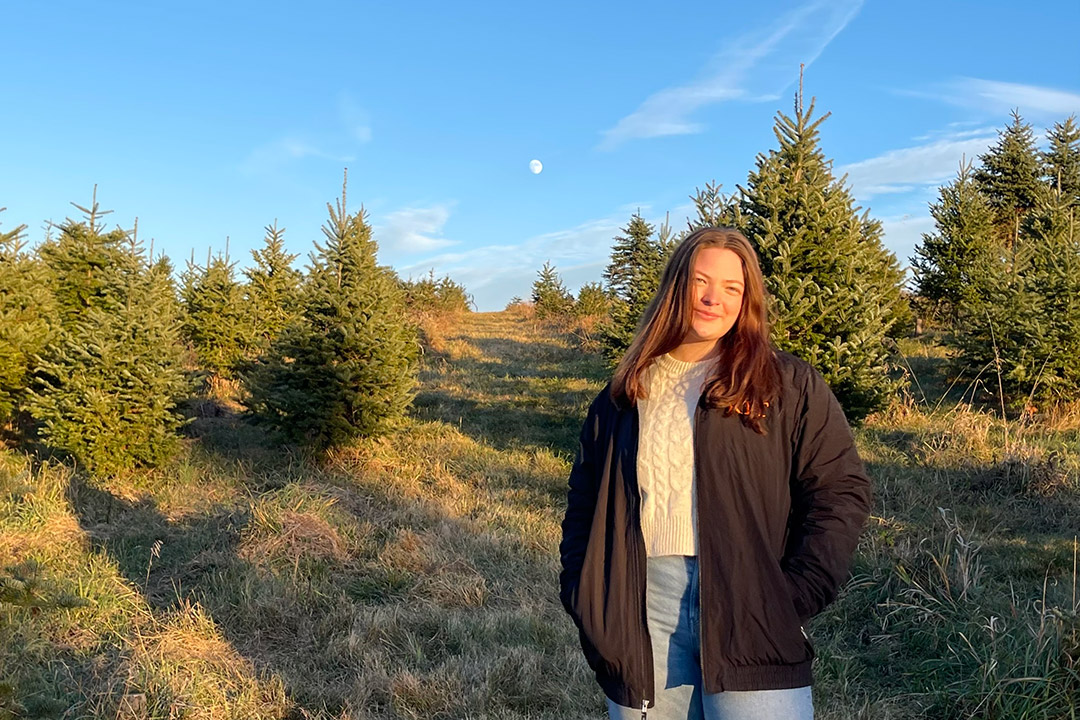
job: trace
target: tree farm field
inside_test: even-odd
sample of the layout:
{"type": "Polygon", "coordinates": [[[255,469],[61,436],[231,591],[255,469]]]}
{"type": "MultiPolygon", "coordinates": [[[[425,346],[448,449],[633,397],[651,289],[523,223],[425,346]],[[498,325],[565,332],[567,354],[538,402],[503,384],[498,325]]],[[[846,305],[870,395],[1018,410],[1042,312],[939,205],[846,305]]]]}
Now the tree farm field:
{"type": "MultiPolygon", "coordinates": [[[[605,718],[603,699],[578,650],[576,632],[558,602],[558,546],[566,480],[585,409],[609,376],[603,360],[573,336],[510,311],[471,314],[427,343],[411,414],[393,433],[316,456],[273,443],[262,428],[242,422],[227,388],[191,407],[183,453],[168,466],[92,482],[59,462],[0,452],[0,717],[57,718],[605,718]]],[[[1077,585],[1077,536],[1080,532],[1080,412],[1003,421],[994,409],[963,404],[964,384],[950,386],[942,352],[932,341],[904,340],[895,358],[908,380],[909,392],[855,430],[874,485],[874,505],[848,583],[839,600],[807,627],[816,647],[815,700],[818,718],[1075,718],[1080,691],[1080,589],[1077,585]]]]}

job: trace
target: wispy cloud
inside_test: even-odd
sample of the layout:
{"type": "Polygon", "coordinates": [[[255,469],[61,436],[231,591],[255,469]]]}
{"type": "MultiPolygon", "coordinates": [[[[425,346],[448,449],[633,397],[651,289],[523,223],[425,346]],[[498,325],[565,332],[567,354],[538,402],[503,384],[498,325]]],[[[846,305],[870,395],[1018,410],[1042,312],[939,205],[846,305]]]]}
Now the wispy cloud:
{"type": "Polygon", "coordinates": [[[996,133],[992,128],[977,132],[975,137],[968,137],[968,131],[954,132],[941,139],[922,145],[889,151],[881,155],[838,167],[836,172],[841,175],[845,174],[856,198],[864,202],[877,195],[908,192],[931,186],[937,186],[955,176],[963,159],[974,161],[996,140],[996,133]]]}
{"type": "Polygon", "coordinates": [[[361,107],[350,93],[343,92],[339,94],[338,102],[340,120],[348,135],[358,143],[369,143],[372,138],[372,128],[369,114],[361,107]]]}
{"type": "Polygon", "coordinates": [[[351,152],[358,146],[372,141],[372,131],[369,115],[348,92],[342,91],[337,98],[337,116],[330,127],[300,132],[293,132],[254,148],[240,164],[240,170],[248,174],[257,174],[275,170],[291,162],[312,158],[326,160],[339,164],[352,162],[356,156],[351,152]]]}
{"type": "Polygon", "coordinates": [[[844,29],[857,14],[863,4],[862,0],[816,0],[788,12],[763,31],[757,31],[735,39],[717,53],[698,79],[688,84],[660,90],[647,98],[635,111],[619,120],[613,128],[604,131],[599,148],[609,150],[630,139],[699,133],[705,127],[689,117],[698,109],[711,104],[732,100],[757,100],[774,98],[795,80],[798,63],[812,64],[832,39],[844,29]]]}
{"type": "MultiPolygon", "coordinates": [[[[599,282],[609,259],[614,238],[620,235],[631,214],[640,207],[647,221],[659,228],[665,216],[655,217],[647,211],[651,203],[644,202],[639,204],[623,204],[606,217],[591,219],[569,228],[525,238],[518,243],[490,245],[437,254],[424,259],[396,265],[397,272],[404,277],[417,277],[433,270],[437,276],[447,275],[463,285],[473,295],[477,308],[482,311],[502,309],[513,296],[528,298],[539,270],[547,260],[553,263],[567,288],[575,293],[585,282],[599,282]]],[[[669,213],[672,230],[679,231],[686,227],[686,219],[692,212],[690,205],[683,205],[669,213]]]]}
{"type": "Polygon", "coordinates": [[[919,141],[926,141],[959,140],[967,138],[980,138],[993,136],[997,132],[997,128],[991,127],[979,122],[955,122],[950,124],[944,129],[930,131],[913,139],[919,141]]]}
{"type": "Polygon", "coordinates": [[[491,245],[435,255],[420,261],[396,267],[401,276],[418,276],[432,270],[439,276],[448,275],[461,284],[472,294],[478,310],[499,310],[514,296],[528,298],[538,271],[547,260],[555,265],[568,288],[575,290],[584,282],[599,280],[610,253],[611,242],[627,219],[620,216],[590,220],[571,228],[523,239],[520,243],[491,245]]]}
{"type": "Polygon", "coordinates": [[[964,77],[959,77],[926,91],[912,91],[905,94],[931,98],[951,104],[974,108],[1001,115],[1017,108],[1023,116],[1066,116],[1072,114],[1080,114],[1080,93],[1070,90],[1033,85],[964,77]]]}
{"type": "Polygon", "coordinates": [[[355,158],[351,155],[335,153],[322,149],[310,141],[296,137],[283,137],[255,148],[248,155],[239,166],[245,173],[256,174],[277,168],[291,161],[314,158],[332,161],[336,163],[349,163],[355,158]]]}
{"type": "Polygon", "coordinates": [[[414,256],[420,253],[429,253],[456,244],[455,241],[442,236],[443,229],[449,218],[454,203],[450,202],[427,207],[413,207],[398,209],[387,214],[373,226],[373,232],[382,253],[393,257],[414,256]]]}

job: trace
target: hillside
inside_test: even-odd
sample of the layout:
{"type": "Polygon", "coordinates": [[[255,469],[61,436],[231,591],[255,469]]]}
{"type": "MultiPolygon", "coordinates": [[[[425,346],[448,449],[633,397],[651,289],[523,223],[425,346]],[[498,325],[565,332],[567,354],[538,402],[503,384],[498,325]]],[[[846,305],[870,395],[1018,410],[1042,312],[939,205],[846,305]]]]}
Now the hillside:
{"type": "MultiPolygon", "coordinates": [[[[476,313],[427,351],[412,415],[391,437],[362,441],[320,460],[269,442],[261,429],[241,423],[228,400],[201,402],[181,459],[169,468],[92,483],[56,462],[0,452],[0,717],[295,718],[603,718],[603,703],[577,648],[576,634],[557,601],[557,545],[569,463],[586,405],[606,381],[602,361],[565,337],[509,313],[476,313]]],[[[859,444],[875,483],[875,506],[845,595],[809,627],[817,649],[815,700],[820,718],[1069,717],[1080,694],[1080,657],[1075,538],[1080,529],[1080,421],[1069,415],[1003,426],[991,413],[937,402],[945,387],[936,350],[912,343],[906,349],[914,377],[912,396],[857,430],[859,444]]]]}

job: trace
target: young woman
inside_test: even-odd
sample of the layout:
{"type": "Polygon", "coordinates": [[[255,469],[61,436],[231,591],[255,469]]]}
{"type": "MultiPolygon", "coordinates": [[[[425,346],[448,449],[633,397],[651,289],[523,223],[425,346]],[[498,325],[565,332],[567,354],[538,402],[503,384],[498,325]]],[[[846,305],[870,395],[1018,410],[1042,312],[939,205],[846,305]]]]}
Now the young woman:
{"type": "Polygon", "coordinates": [[[834,599],[844,579],[869,507],[870,486],[842,410],[821,376],[806,363],[770,347],[763,277],[753,247],[739,232],[726,228],[704,228],[689,235],[675,250],[635,338],[607,387],[598,395],[588,411],[571,475],[561,548],[561,600],[579,629],[584,653],[606,695],[611,719],[806,720],[814,716],[810,688],[813,651],[802,625],[834,599]]]}

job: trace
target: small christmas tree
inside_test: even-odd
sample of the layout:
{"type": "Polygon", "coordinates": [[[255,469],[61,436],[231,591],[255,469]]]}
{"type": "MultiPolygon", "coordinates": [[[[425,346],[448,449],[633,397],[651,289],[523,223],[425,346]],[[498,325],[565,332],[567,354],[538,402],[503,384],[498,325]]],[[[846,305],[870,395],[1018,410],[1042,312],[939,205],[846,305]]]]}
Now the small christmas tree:
{"type": "Polygon", "coordinates": [[[574,302],[573,296],[568,292],[554,266],[549,262],[545,262],[543,268],[538,272],[538,276],[532,287],[532,300],[537,318],[543,320],[564,320],[569,317],[572,311],[574,302]]]}
{"type": "Polygon", "coordinates": [[[232,377],[236,365],[255,344],[254,328],[245,302],[244,289],[234,276],[235,264],[219,254],[208,258],[206,266],[201,267],[190,263],[184,276],[182,289],[183,313],[182,335],[196,352],[200,366],[216,376],[226,378],[232,377]]]}
{"type": "Polygon", "coordinates": [[[609,295],[597,281],[583,285],[579,290],[578,296],[575,302],[573,312],[577,318],[592,318],[598,320],[608,316],[611,302],[609,295]]]}
{"type": "Polygon", "coordinates": [[[298,255],[286,252],[284,245],[284,228],[278,228],[276,223],[265,228],[264,247],[259,251],[251,250],[255,266],[244,271],[247,281],[245,290],[252,330],[258,352],[264,352],[286,327],[299,316],[302,274],[291,266],[298,255]]]}
{"type": "Polygon", "coordinates": [[[323,230],[326,240],[325,247],[317,244],[305,285],[301,316],[273,342],[268,352],[246,375],[250,397],[245,401],[254,417],[269,424],[287,437],[320,449],[345,443],[353,438],[387,431],[403,415],[414,393],[419,346],[414,325],[404,321],[405,311],[399,281],[391,269],[376,265],[377,248],[363,209],[353,215],[346,212],[344,188],[336,207],[328,205],[329,219],[323,230]]]}

